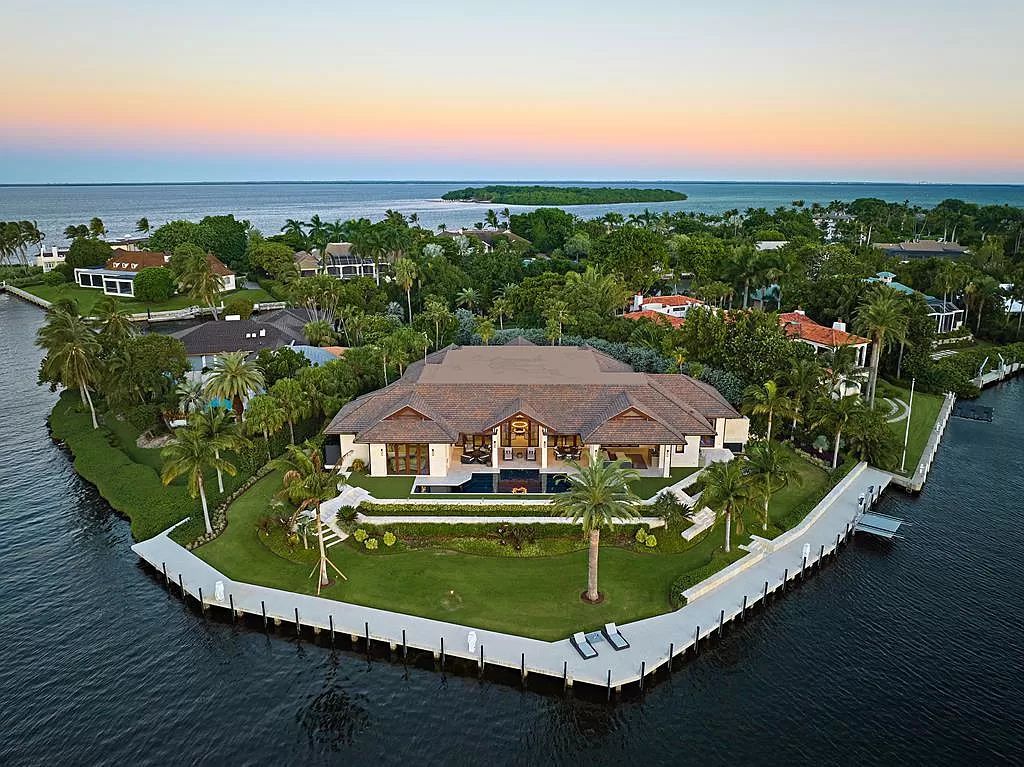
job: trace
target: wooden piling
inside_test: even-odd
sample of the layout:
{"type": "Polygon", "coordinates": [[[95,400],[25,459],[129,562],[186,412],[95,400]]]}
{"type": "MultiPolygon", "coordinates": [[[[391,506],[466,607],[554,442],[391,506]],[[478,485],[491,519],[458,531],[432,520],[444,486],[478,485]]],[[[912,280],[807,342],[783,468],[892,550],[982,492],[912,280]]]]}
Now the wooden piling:
{"type": "Polygon", "coordinates": [[[479,675],[481,679],[484,672],[485,663],[484,654],[484,646],[481,642],[480,648],[479,671],[479,675]]]}
{"type": "Polygon", "coordinates": [[[674,651],[674,643],[670,643],[668,662],[667,666],[670,673],[673,669],[674,651]]]}
{"type": "Polygon", "coordinates": [[[822,544],[820,548],[818,563],[819,570],[821,566],[823,561],[824,555],[824,544],[822,544]]]}
{"type": "Polygon", "coordinates": [[[763,605],[767,605],[768,589],[768,583],[767,579],[764,583],[763,599],[762,600],[763,605]]]}
{"type": "Polygon", "coordinates": [[[369,634],[368,621],[364,622],[365,648],[367,655],[371,654],[370,653],[370,638],[369,634]]]}
{"type": "Polygon", "coordinates": [[[525,688],[527,673],[525,667],[525,652],[521,652],[521,680],[525,688]]]}
{"type": "Polygon", "coordinates": [[[199,593],[199,600],[202,613],[205,617],[206,606],[204,601],[202,587],[199,587],[198,591],[199,593]]]}
{"type": "Polygon", "coordinates": [[[567,689],[568,685],[567,668],[567,661],[563,661],[563,693],[567,689]]]}
{"type": "Polygon", "coordinates": [[[183,584],[182,575],[179,571],[179,578],[178,576],[179,586],[181,591],[181,595],[184,601],[186,597],[186,593],[183,584]]]}
{"type": "Polygon", "coordinates": [[[443,635],[440,639],[440,667],[443,674],[445,665],[445,656],[444,639],[443,635]]]}
{"type": "Polygon", "coordinates": [[[607,675],[607,700],[610,701],[612,688],[611,687],[611,671],[609,668],[607,675]]]}
{"type": "Polygon", "coordinates": [[[745,612],[747,608],[747,604],[748,598],[746,594],[744,594],[742,607],[741,610],[741,620],[745,620],[745,612]]]}
{"type": "Polygon", "coordinates": [[[264,627],[265,633],[268,629],[268,621],[266,613],[265,605],[265,601],[261,600],[261,609],[264,627]]]}
{"type": "Polygon", "coordinates": [[[332,649],[334,648],[335,638],[335,633],[333,621],[333,615],[329,615],[329,620],[330,640],[332,649]]]}
{"type": "Polygon", "coordinates": [[[644,686],[644,678],[646,674],[646,662],[642,660],[641,669],[641,673],[639,683],[639,688],[642,693],[644,686]]]}
{"type": "Polygon", "coordinates": [[[699,625],[698,625],[695,632],[694,649],[694,653],[695,655],[699,653],[700,627],[699,625]]]}
{"type": "Polygon", "coordinates": [[[165,587],[169,588],[169,578],[167,572],[166,564],[164,561],[162,564],[163,573],[165,580],[165,587]]]}
{"type": "Polygon", "coordinates": [[[718,635],[720,639],[723,633],[724,627],[724,608],[720,612],[720,617],[718,635]]]}
{"type": "Polygon", "coordinates": [[[298,608],[296,606],[295,611],[295,617],[296,633],[297,637],[301,637],[301,627],[298,608]]]}
{"type": "Polygon", "coordinates": [[[229,601],[232,618],[232,623],[235,623],[236,616],[233,601],[233,595],[229,593],[229,601]]]}
{"type": "Polygon", "coordinates": [[[784,576],[782,584],[782,588],[784,592],[785,592],[788,581],[788,569],[787,567],[784,571],[784,576]]]}
{"type": "Polygon", "coordinates": [[[404,628],[402,631],[402,649],[403,665],[407,660],[407,650],[406,631],[404,628]]]}

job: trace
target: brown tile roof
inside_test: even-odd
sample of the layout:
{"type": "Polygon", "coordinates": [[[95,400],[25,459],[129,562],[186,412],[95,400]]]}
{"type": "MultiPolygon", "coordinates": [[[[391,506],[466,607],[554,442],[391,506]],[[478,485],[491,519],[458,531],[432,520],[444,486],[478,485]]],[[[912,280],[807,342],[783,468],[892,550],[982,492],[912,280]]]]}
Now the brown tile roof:
{"type": "Polygon", "coordinates": [[[670,307],[691,306],[700,306],[705,305],[704,301],[690,296],[682,295],[667,295],[665,296],[658,296],[646,297],[642,299],[641,306],[645,304],[653,304],[655,303],[670,307]]]}
{"type": "Polygon", "coordinates": [[[116,249],[106,263],[106,268],[113,271],[132,272],[138,272],[145,268],[166,266],[167,254],[153,251],[129,251],[121,249],[116,249]]]}
{"type": "Polygon", "coordinates": [[[779,315],[779,322],[788,337],[808,341],[829,347],[854,346],[870,343],[870,339],[859,336],[845,331],[823,326],[800,312],[787,312],[779,315]]]}
{"type": "Polygon", "coordinates": [[[490,347],[449,347],[412,364],[398,382],[345,404],[326,429],[329,434],[354,434],[359,442],[396,440],[454,442],[459,433],[473,434],[486,433],[497,424],[521,412],[549,427],[552,433],[587,435],[592,443],[605,438],[623,443],[628,426],[633,429],[631,442],[653,441],[665,444],[680,443],[685,435],[713,435],[715,417],[740,418],[739,414],[712,388],[685,376],[636,373],[622,363],[587,347],[494,346],[490,347]],[[407,419],[401,413],[415,410],[415,417],[407,419]],[[394,425],[400,421],[409,428],[403,430],[394,425]],[[622,415],[631,408],[638,412],[622,415]]]}
{"type": "Polygon", "coordinates": [[[222,277],[236,274],[231,270],[213,254],[207,254],[207,257],[214,274],[222,277]]]}

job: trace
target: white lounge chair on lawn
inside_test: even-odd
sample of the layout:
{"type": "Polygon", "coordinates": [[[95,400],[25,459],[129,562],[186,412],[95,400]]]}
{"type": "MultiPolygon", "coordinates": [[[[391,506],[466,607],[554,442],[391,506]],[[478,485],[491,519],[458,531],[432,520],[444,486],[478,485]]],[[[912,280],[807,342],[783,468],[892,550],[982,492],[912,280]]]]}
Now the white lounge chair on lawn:
{"type": "Polygon", "coordinates": [[[594,648],[583,632],[578,632],[570,638],[570,642],[584,660],[590,659],[597,657],[598,653],[594,648]]]}
{"type": "Polygon", "coordinates": [[[602,633],[611,646],[617,651],[629,648],[630,646],[628,642],[619,631],[615,623],[606,623],[602,630],[602,633]]]}

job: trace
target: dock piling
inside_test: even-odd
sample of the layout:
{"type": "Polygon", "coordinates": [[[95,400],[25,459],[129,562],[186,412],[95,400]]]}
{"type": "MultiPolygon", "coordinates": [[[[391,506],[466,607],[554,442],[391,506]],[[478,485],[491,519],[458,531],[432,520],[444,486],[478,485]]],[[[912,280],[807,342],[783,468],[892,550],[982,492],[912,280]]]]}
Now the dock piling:
{"type": "Polygon", "coordinates": [[[301,627],[298,608],[296,606],[295,611],[295,617],[296,633],[297,637],[301,637],[301,627]]]}
{"type": "Polygon", "coordinates": [[[265,605],[265,601],[261,599],[261,610],[263,621],[264,631],[266,632],[268,629],[268,621],[266,613],[265,605]]]}
{"type": "Polygon", "coordinates": [[[646,662],[642,660],[641,669],[641,673],[639,683],[639,688],[642,693],[644,686],[644,678],[646,674],[646,662]]]}
{"type": "Polygon", "coordinates": [[[335,633],[333,621],[333,615],[329,615],[329,620],[330,640],[332,649],[334,648],[335,638],[335,633]]]}
{"type": "Polygon", "coordinates": [[[607,700],[610,701],[611,699],[611,694],[612,690],[611,685],[611,671],[609,668],[607,675],[607,700]]]}
{"type": "Polygon", "coordinates": [[[165,580],[165,586],[169,588],[169,580],[167,572],[166,564],[164,561],[162,564],[163,573],[165,580]]]}
{"type": "Polygon", "coordinates": [[[369,634],[368,621],[364,622],[365,648],[368,657],[370,653],[370,638],[369,634]]]}
{"type": "Polygon", "coordinates": [[[670,643],[668,661],[668,670],[670,674],[673,669],[674,651],[674,643],[670,643]]]}
{"type": "Polygon", "coordinates": [[[568,686],[567,671],[567,661],[563,661],[563,692],[565,692],[568,686]]]}
{"type": "Polygon", "coordinates": [[[483,676],[485,664],[484,653],[484,646],[481,642],[480,649],[479,672],[480,678],[484,677],[483,676]]]}
{"type": "Polygon", "coordinates": [[[748,598],[746,594],[744,594],[742,607],[741,610],[741,621],[745,621],[745,610],[746,612],[748,598]]]}
{"type": "Polygon", "coordinates": [[[784,576],[782,584],[782,588],[784,592],[785,592],[788,581],[788,568],[786,568],[784,572],[784,576]]]}
{"type": "Polygon", "coordinates": [[[199,590],[199,600],[202,613],[205,617],[206,608],[205,601],[204,602],[202,587],[199,587],[198,592],[199,590]]]}
{"type": "Polygon", "coordinates": [[[724,608],[720,612],[720,617],[718,635],[721,640],[721,636],[722,637],[724,629],[724,608]]]}
{"type": "Polygon", "coordinates": [[[525,689],[526,679],[527,675],[525,667],[525,652],[521,652],[521,681],[525,689]]]}
{"type": "Polygon", "coordinates": [[[229,601],[232,618],[232,623],[235,623],[236,617],[233,601],[233,595],[229,593],[229,601]]]}
{"type": "Polygon", "coordinates": [[[179,571],[178,581],[181,593],[183,599],[185,601],[186,595],[183,584],[182,575],[179,571]]]}
{"type": "Polygon", "coordinates": [[[700,626],[697,625],[695,633],[694,646],[694,655],[700,654],[699,653],[700,626]]]}
{"type": "Polygon", "coordinates": [[[768,583],[767,579],[764,583],[764,588],[762,601],[764,605],[767,605],[768,589],[768,583]]]}
{"type": "Polygon", "coordinates": [[[445,663],[445,657],[444,638],[445,637],[441,636],[440,641],[440,664],[441,672],[444,673],[445,663]]]}
{"type": "Polygon", "coordinates": [[[824,544],[822,544],[820,548],[818,563],[819,570],[821,566],[823,561],[824,555],[824,544]]]}
{"type": "Polygon", "coordinates": [[[803,580],[807,563],[807,555],[803,555],[800,573],[801,580],[803,580]]]}
{"type": "Polygon", "coordinates": [[[407,663],[407,650],[406,631],[404,628],[402,631],[402,650],[403,664],[407,663]]]}

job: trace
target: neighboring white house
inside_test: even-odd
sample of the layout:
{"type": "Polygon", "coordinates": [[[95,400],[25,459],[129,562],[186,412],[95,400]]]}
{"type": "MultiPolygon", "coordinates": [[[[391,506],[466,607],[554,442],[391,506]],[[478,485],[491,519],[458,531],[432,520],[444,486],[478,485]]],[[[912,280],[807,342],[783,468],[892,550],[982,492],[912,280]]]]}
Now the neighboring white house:
{"type": "MultiPolygon", "coordinates": [[[[637,319],[641,317],[653,318],[648,313],[652,312],[663,315],[676,320],[683,320],[691,309],[698,307],[708,307],[704,301],[690,296],[682,295],[673,295],[646,297],[640,294],[635,294],[632,300],[630,312],[625,315],[628,319],[637,319]]],[[[681,323],[672,322],[675,326],[681,323]]]]}
{"type": "MultiPolygon", "coordinates": [[[[166,266],[170,260],[170,254],[150,251],[132,251],[116,249],[103,267],[74,268],[74,280],[80,287],[100,289],[107,295],[134,297],[134,280],[138,273],[146,268],[166,266]]],[[[208,259],[214,273],[220,278],[221,293],[236,290],[235,274],[215,256],[208,254],[208,259]]]]}
{"type": "Polygon", "coordinates": [[[807,316],[803,310],[798,309],[792,312],[779,314],[779,324],[789,339],[812,346],[816,354],[842,348],[853,349],[855,369],[852,375],[846,376],[837,387],[837,393],[841,396],[860,393],[864,369],[867,365],[870,339],[847,332],[845,322],[835,321],[831,327],[823,326],[807,316]]]}
{"type": "Polygon", "coordinates": [[[49,250],[41,246],[39,254],[35,257],[35,265],[42,268],[44,273],[49,273],[57,266],[65,262],[68,251],[68,247],[62,247],[52,246],[49,250]]]}
{"type": "Polygon", "coordinates": [[[909,295],[917,294],[923,296],[928,306],[928,316],[936,322],[936,333],[941,334],[951,333],[960,330],[964,323],[965,311],[952,302],[921,293],[895,280],[896,275],[892,272],[884,271],[878,273],[873,277],[864,279],[868,282],[884,284],[893,289],[909,295]]]}

